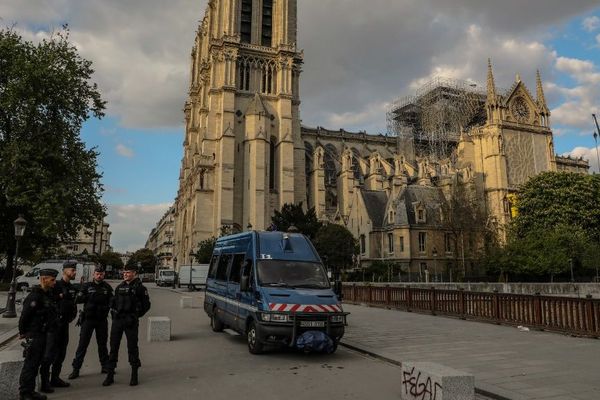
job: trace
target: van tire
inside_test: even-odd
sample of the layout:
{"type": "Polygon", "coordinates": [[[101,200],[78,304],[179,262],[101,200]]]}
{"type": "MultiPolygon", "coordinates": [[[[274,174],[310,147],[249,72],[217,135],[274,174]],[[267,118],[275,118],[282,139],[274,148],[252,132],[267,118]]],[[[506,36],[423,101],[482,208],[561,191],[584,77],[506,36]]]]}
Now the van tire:
{"type": "Polygon", "coordinates": [[[211,327],[214,332],[222,332],[224,328],[224,324],[219,320],[217,313],[218,309],[215,307],[212,312],[210,321],[211,327]]]}
{"type": "Polygon", "coordinates": [[[255,321],[251,321],[248,328],[247,333],[247,340],[249,352],[252,354],[260,354],[264,352],[264,346],[258,339],[257,325],[255,321]]]}
{"type": "Polygon", "coordinates": [[[17,286],[17,291],[22,291],[23,288],[28,288],[29,285],[26,283],[19,283],[17,286]]]}

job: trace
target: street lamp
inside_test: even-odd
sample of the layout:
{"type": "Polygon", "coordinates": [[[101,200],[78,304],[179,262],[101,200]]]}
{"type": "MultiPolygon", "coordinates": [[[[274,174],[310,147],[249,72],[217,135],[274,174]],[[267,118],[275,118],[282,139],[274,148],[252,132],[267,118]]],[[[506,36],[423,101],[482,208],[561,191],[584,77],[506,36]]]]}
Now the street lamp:
{"type": "Polygon", "coordinates": [[[189,282],[188,291],[192,291],[193,286],[192,283],[192,275],[193,265],[195,254],[193,250],[190,250],[189,256],[190,254],[190,260],[191,264],[190,267],[189,282]]]}
{"type": "Polygon", "coordinates": [[[253,226],[251,226],[253,225],[249,222],[247,226],[247,230],[250,231],[252,231],[253,226]]]}
{"type": "Polygon", "coordinates": [[[598,149],[598,143],[597,138],[598,140],[598,135],[600,135],[600,127],[597,120],[596,115],[597,114],[592,114],[593,117],[596,125],[597,131],[594,132],[593,135],[595,141],[596,147],[596,151],[598,164],[599,174],[600,172],[600,153],[598,149]]]}
{"type": "Polygon", "coordinates": [[[432,254],[434,262],[434,278],[436,282],[438,282],[437,263],[436,256],[437,258],[438,253],[436,247],[434,247],[432,251],[432,254]]]}
{"type": "Polygon", "coordinates": [[[15,304],[16,296],[16,272],[18,260],[18,256],[19,248],[20,241],[24,234],[27,222],[20,213],[19,216],[14,222],[16,245],[15,254],[11,284],[7,300],[6,310],[3,314],[3,318],[16,318],[16,308],[15,304]]]}

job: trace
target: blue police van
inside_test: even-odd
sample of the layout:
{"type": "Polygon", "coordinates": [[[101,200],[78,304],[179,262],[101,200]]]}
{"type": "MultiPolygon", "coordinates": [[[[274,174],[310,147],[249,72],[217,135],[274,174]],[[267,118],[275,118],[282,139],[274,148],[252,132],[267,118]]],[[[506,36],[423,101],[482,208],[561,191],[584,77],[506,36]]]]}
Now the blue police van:
{"type": "Polygon", "coordinates": [[[210,318],[213,331],[219,332],[228,327],[247,337],[249,352],[255,354],[262,353],[267,346],[295,346],[297,338],[308,331],[323,331],[333,342],[333,352],[344,333],[348,313],[344,313],[339,300],[332,289],[324,267],[317,252],[308,238],[298,233],[252,231],[219,238],[215,245],[207,279],[204,306],[204,310],[210,318]]]}

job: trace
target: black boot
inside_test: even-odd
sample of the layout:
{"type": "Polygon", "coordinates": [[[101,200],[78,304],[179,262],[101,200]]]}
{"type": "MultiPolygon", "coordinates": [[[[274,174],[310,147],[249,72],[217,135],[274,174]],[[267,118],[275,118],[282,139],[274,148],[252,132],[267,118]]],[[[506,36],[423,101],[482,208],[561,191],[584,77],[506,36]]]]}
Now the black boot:
{"type": "Polygon", "coordinates": [[[130,386],[137,386],[138,384],[138,367],[132,367],[132,370],[130,382],[130,386]]]}
{"type": "Polygon", "coordinates": [[[34,391],[35,392],[24,393],[20,393],[19,398],[21,400],[47,400],[47,397],[44,395],[34,391]]]}
{"type": "Polygon", "coordinates": [[[107,375],[105,379],[102,384],[104,386],[109,386],[113,384],[114,382],[114,370],[108,370],[107,375]]]}
{"type": "Polygon", "coordinates": [[[59,388],[63,388],[70,387],[70,383],[66,382],[57,376],[51,379],[50,384],[54,387],[59,388]]]}
{"type": "MultiPolygon", "coordinates": [[[[49,373],[44,370],[45,369],[41,369],[40,372],[40,379],[41,383],[40,387],[40,391],[44,393],[53,393],[54,391],[50,385],[50,382],[49,373]]],[[[35,392],[30,393],[30,398],[33,398],[35,392]]]]}
{"type": "Polygon", "coordinates": [[[71,380],[75,379],[79,377],[79,369],[77,368],[73,368],[73,370],[69,376],[68,377],[69,380],[71,380]]]}

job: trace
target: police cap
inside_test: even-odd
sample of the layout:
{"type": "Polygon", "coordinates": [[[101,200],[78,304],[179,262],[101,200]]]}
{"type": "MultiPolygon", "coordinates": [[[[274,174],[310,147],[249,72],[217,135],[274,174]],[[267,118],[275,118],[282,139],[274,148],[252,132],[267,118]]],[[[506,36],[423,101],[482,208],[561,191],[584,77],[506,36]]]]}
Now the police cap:
{"type": "Polygon", "coordinates": [[[43,277],[51,277],[56,278],[58,274],[58,271],[54,269],[49,268],[45,268],[40,270],[40,276],[43,277]]]}
{"type": "Polygon", "coordinates": [[[94,272],[105,272],[105,268],[101,265],[96,265],[94,269],[94,272]]]}
{"type": "Polygon", "coordinates": [[[72,268],[76,268],[77,264],[77,261],[75,260],[68,260],[63,262],[63,269],[72,268]]]}

